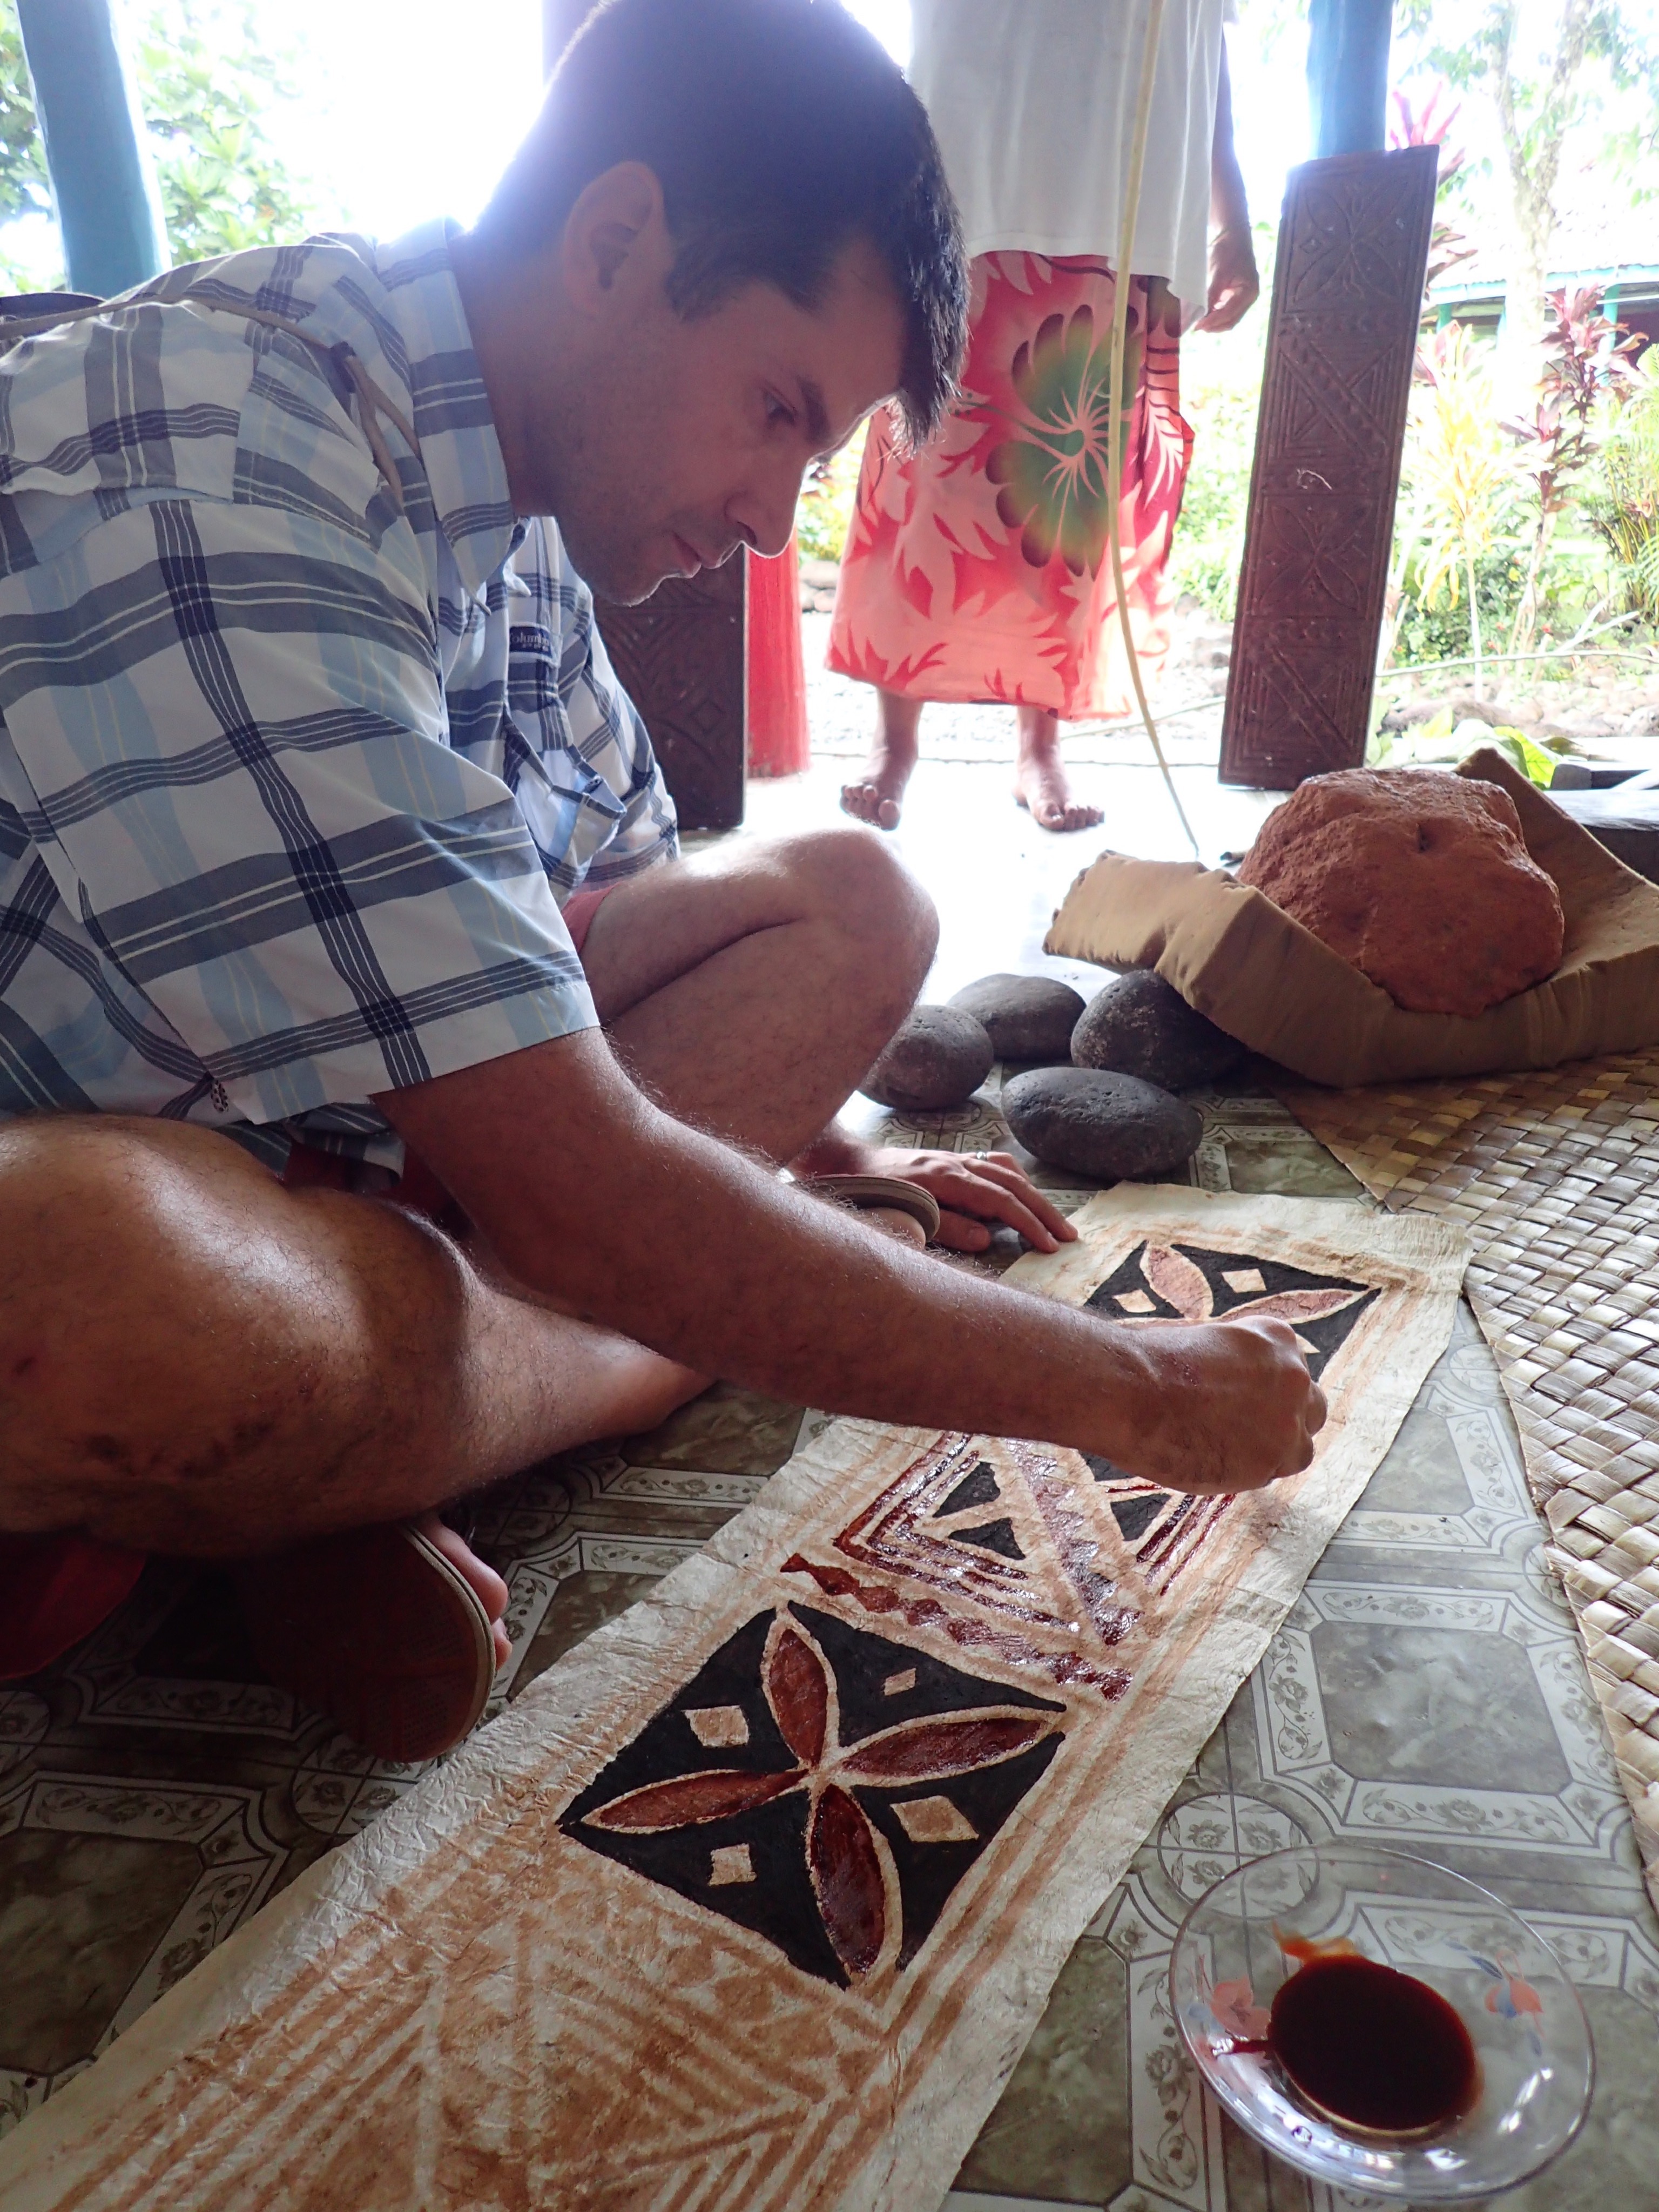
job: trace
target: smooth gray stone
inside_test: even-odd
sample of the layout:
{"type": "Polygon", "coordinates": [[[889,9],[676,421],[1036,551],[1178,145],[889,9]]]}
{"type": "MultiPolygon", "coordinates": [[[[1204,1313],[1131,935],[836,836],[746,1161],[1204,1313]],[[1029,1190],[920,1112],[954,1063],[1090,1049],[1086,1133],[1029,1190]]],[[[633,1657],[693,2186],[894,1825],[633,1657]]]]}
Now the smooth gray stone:
{"type": "Polygon", "coordinates": [[[1184,1164],[1199,1146],[1204,1127],[1202,1115],[1188,1103],[1136,1077],[1074,1067],[1051,1067],[1030,1071],[1004,1083],[1000,1101],[1010,1128],[1021,1144],[1049,1165],[1101,1181],[1163,1176],[1184,1164]]]}
{"type": "Polygon", "coordinates": [[[975,1093],[993,1066],[996,1053],[981,1023],[952,1006],[933,1005],[915,1007],[860,1086],[865,1095],[886,1107],[910,1112],[939,1112],[962,1104],[975,1093]]]}
{"type": "Polygon", "coordinates": [[[977,1018],[985,1027],[999,1059],[1005,1060],[1042,1060],[1063,1064],[1070,1058],[1071,1036],[1086,1003],[1080,994],[1054,977],[1003,973],[984,976],[957,992],[948,1003],[977,1018]]]}
{"type": "Polygon", "coordinates": [[[1079,1066],[1132,1075],[1170,1092],[1212,1084],[1245,1058],[1247,1048],[1188,1004],[1178,992],[1152,969],[1127,971],[1090,1000],[1071,1037],[1071,1058],[1079,1066]]]}

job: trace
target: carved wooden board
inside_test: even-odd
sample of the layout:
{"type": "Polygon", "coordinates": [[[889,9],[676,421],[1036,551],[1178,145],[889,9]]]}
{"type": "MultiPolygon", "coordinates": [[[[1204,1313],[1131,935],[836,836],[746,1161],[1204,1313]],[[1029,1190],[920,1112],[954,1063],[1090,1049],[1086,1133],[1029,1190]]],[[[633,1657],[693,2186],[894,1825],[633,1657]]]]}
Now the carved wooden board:
{"type": "Polygon", "coordinates": [[[679,814],[681,830],[733,828],[743,819],[746,738],[746,554],[690,579],[670,578],[638,606],[598,604],[599,626],[619,678],[646,722],[679,814]]]}
{"type": "Polygon", "coordinates": [[[1289,790],[1309,775],[1362,765],[1391,544],[1402,444],[1436,190],[1437,152],[1433,146],[1338,156],[1308,163],[1291,173],[1282,222],[1220,759],[1221,781],[1289,790]]]}

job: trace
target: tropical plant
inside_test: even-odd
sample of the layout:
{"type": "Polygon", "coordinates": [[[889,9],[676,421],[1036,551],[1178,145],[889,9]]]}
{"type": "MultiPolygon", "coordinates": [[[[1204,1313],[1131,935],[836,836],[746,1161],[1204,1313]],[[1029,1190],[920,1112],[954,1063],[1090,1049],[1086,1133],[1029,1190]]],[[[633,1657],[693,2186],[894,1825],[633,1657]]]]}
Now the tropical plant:
{"type": "Polygon", "coordinates": [[[813,465],[808,471],[797,507],[796,532],[799,552],[804,556],[835,562],[841,561],[852,519],[866,436],[862,431],[836,453],[813,465]]]}
{"type": "Polygon", "coordinates": [[[1501,339],[1506,385],[1519,390],[1533,367],[1533,350],[1542,327],[1546,276],[1557,223],[1563,158],[1575,133],[1586,141],[1594,133],[1595,161],[1602,173],[1626,173],[1635,198],[1652,192],[1651,148],[1659,112],[1659,69],[1650,10],[1638,0],[1401,0],[1395,15],[1395,70],[1428,69],[1488,108],[1502,151],[1507,234],[1506,313],[1501,339]]]}
{"type": "MultiPolygon", "coordinates": [[[[170,250],[180,262],[303,235],[309,224],[305,188],[276,154],[266,121],[273,102],[295,96],[288,51],[273,46],[264,27],[270,15],[250,0],[158,0],[135,21],[134,67],[157,171],[170,250]]],[[[50,188],[14,0],[0,0],[0,224],[51,211],[50,188]]],[[[0,252],[0,276],[15,289],[28,289],[41,277],[0,252]]],[[[62,266],[45,281],[62,283],[62,266]]]]}
{"type": "Polygon", "coordinates": [[[1590,421],[1603,397],[1615,391],[1629,373],[1630,339],[1620,340],[1616,325],[1601,313],[1602,289],[1590,286],[1569,292],[1564,288],[1550,293],[1538,398],[1530,416],[1507,420],[1501,427],[1521,442],[1520,471],[1532,486],[1538,504],[1523,589],[1511,634],[1510,652],[1516,654],[1529,645],[1535,628],[1543,562],[1559,517],[1572,501],[1576,480],[1595,460],[1597,450],[1590,421]]]}
{"type": "Polygon", "coordinates": [[[1607,406],[1600,458],[1604,486],[1582,501],[1583,518],[1612,556],[1615,601],[1651,623],[1659,623],[1659,370],[1649,372],[1639,363],[1624,378],[1620,392],[1607,406]]]}
{"type": "Polygon", "coordinates": [[[303,184],[294,178],[272,143],[266,119],[274,103],[298,96],[290,76],[292,53],[271,46],[266,28],[271,12],[250,0],[170,0],[170,5],[152,7],[137,33],[135,60],[141,99],[155,156],[170,246],[178,260],[189,260],[301,237],[310,226],[303,184]]]}
{"type": "Polygon", "coordinates": [[[1443,595],[1453,608],[1468,593],[1475,696],[1482,696],[1484,648],[1476,573],[1480,562],[1514,545],[1518,487],[1516,469],[1496,421],[1488,354],[1472,342],[1465,325],[1454,322],[1424,343],[1418,355],[1403,473],[1411,506],[1396,556],[1401,577],[1413,568],[1421,603],[1432,608],[1443,595]]]}

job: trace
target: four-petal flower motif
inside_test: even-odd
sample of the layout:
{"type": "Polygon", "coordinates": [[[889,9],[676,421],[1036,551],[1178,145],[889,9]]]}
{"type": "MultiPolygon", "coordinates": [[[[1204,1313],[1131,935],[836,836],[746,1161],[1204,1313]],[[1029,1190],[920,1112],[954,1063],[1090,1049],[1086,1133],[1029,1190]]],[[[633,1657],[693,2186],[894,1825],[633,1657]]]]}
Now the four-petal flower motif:
{"type": "MultiPolygon", "coordinates": [[[[765,1701],[793,1764],[773,1771],[716,1765],[644,1784],[585,1811],[578,1826],[612,1837],[661,1833],[726,1820],[792,1796],[806,1799],[805,1850],[812,1895],[835,1955],[848,1981],[859,1984],[897,1958],[903,1929],[900,1884],[890,1844],[860,1802],[857,1791],[948,1782],[1016,1759],[1056,1733],[1064,1713],[1046,1705],[984,1705],[965,1712],[911,1717],[849,1743],[843,1742],[836,1674],[817,1638],[786,1610],[776,1614],[767,1637],[760,1670],[765,1701]]],[[[921,1809],[912,1797],[901,1812],[921,1809]]],[[[961,1833],[975,1833],[956,1815],[961,1833]]]]}

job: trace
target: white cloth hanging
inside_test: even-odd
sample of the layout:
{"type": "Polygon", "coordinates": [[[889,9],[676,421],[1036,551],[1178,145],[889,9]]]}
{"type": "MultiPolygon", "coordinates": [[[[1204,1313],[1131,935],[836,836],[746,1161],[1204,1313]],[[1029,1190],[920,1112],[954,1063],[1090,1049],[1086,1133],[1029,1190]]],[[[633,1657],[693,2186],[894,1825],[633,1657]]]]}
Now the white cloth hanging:
{"type": "MultiPolygon", "coordinates": [[[[1050,255],[1115,254],[1139,82],[1148,0],[913,0],[912,83],[928,110],[962,214],[969,254],[1019,249],[1050,255]]],[[[1206,306],[1211,155],[1220,70],[1224,0],[1165,0],[1132,273],[1166,276],[1191,321],[1206,306]]]]}

